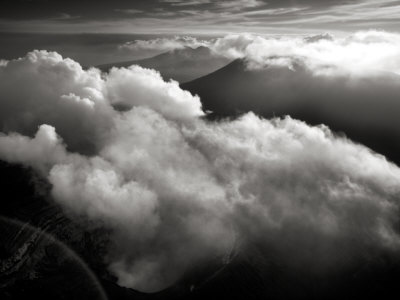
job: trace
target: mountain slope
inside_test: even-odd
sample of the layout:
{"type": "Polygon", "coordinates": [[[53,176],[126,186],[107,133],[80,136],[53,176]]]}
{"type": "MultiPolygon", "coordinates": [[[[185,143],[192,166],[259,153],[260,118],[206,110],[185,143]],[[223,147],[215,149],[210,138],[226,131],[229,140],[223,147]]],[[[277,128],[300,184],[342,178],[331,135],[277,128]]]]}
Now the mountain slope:
{"type": "Polygon", "coordinates": [[[400,76],[394,74],[382,73],[376,76],[354,77],[343,75],[334,76],[324,75],[316,75],[310,71],[302,64],[295,64],[293,70],[286,67],[270,67],[259,70],[249,70],[243,60],[236,60],[228,65],[206,76],[181,85],[182,88],[200,96],[204,109],[212,111],[211,117],[220,117],[235,116],[241,113],[252,111],[261,116],[268,118],[278,116],[288,115],[314,125],[319,124],[324,124],[337,132],[343,132],[352,139],[363,144],[384,155],[400,165],[400,120],[397,115],[400,110],[400,76]]]}
{"type": "Polygon", "coordinates": [[[128,67],[132,65],[139,65],[146,68],[157,69],[166,80],[171,78],[180,82],[186,82],[205,75],[222,67],[229,63],[229,59],[214,53],[207,47],[202,46],[194,49],[189,47],[174,50],[146,59],[112,63],[98,66],[102,71],[107,71],[113,67],[128,67]]]}

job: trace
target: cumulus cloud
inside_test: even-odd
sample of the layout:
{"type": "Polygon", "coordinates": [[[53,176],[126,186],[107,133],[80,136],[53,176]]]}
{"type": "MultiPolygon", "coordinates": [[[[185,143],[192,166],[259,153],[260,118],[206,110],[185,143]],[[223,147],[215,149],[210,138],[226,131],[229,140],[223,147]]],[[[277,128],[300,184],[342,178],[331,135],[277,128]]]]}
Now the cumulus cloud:
{"type": "MultiPolygon", "coordinates": [[[[136,67],[112,70],[106,75],[94,69],[85,71],[76,63],[53,53],[35,51],[20,59],[6,62],[0,66],[0,95],[2,134],[0,138],[0,159],[32,166],[47,177],[52,186],[52,195],[59,204],[74,213],[85,216],[112,230],[113,245],[108,256],[110,269],[118,278],[120,284],[146,291],[160,290],[178,280],[190,267],[201,261],[224,254],[231,249],[237,239],[250,243],[260,241],[283,248],[313,234],[313,245],[337,241],[331,250],[356,251],[356,246],[387,251],[399,249],[399,235],[397,231],[400,169],[365,147],[333,134],[326,126],[314,127],[290,118],[266,120],[249,113],[234,121],[209,122],[199,118],[202,114],[199,98],[179,89],[175,82],[163,82],[156,72],[136,67]],[[96,146],[89,157],[80,145],[87,139],[94,140],[96,146]],[[115,110],[115,104],[125,104],[125,110],[115,110]]],[[[328,269],[319,257],[325,253],[317,253],[313,260],[299,254],[296,260],[308,260],[309,265],[328,269]]],[[[314,246],[299,243],[297,246],[313,252],[314,246]]],[[[336,258],[328,261],[329,267],[336,262],[336,258]]]]}
{"type": "Polygon", "coordinates": [[[70,59],[63,59],[58,53],[42,51],[35,51],[30,53],[25,57],[12,61],[4,62],[0,67],[0,125],[3,132],[18,132],[28,135],[33,135],[38,127],[43,124],[53,125],[71,150],[87,153],[94,153],[101,145],[112,125],[115,112],[109,103],[131,108],[138,105],[149,106],[171,118],[184,118],[188,116],[198,116],[202,114],[201,105],[199,98],[179,89],[177,82],[164,82],[156,71],[133,67],[129,69],[115,69],[103,77],[98,69],[90,69],[86,71],[76,62],[70,59]],[[135,93],[135,97],[128,96],[135,93]]]}
{"type": "Polygon", "coordinates": [[[3,159],[10,162],[17,162],[33,166],[37,169],[46,174],[51,167],[57,162],[66,160],[67,153],[63,144],[56,134],[54,127],[45,124],[40,126],[34,137],[32,138],[14,133],[7,135],[1,133],[0,138],[0,151],[3,159]]]}
{"type": "Polygon", "coordinates": [[[147,106],[164,115],[165,117],[173,119],[185,119],[203,115],[200,100],[198,96],[193,96],[188,92],[180,89],[178,82],[172,80],[169,82],[165,82],[157,71],[149,69],[144,69],[138,66],[131,66],[129,69],[123,69],[113,68],[108,75],[105,85],[107,91],[108,99],[111,104],[120,105],[130,109],[135,106],[147,106]]]}
{"type": "Polygon", "coordinates": [[[112,111],[103,96],[103,87],[104,83],[98,70],[94,69],[85,72],[80,65],[71,59],[63,59],[58,53],[42,51],[35,51],[22,58],[5,63],[0,68],[0,88],[2,92],[0,96],[0,126],[3,132],[17,131],[27,135],[32,135],[41,124],[48,124],[54,126],[72,150],[84,150],[88,152],[93,152],[99,144],[99,142],[110,126],[112,119],[111,115],[112,111]],[[78,130],[81,134],[77,135],[71,128],[78,130]]]}

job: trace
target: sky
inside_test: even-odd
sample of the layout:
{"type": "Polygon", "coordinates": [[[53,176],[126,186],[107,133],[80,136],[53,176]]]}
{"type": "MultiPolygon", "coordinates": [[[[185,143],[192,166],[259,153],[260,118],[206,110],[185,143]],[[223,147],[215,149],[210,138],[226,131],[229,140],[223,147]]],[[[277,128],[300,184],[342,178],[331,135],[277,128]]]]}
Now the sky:
{"type": "Polygon", "coordinates": [[[396,31],[400,24],[400,1],[388,0],[287,0],[229,0],[225,1],[205,0],[137,0],[133,1],[125,0],[106,1],[102,0],[82,0],[78,1],[56,0],[6,0],[1,3],[0,16],[0,32],[98,33],[151,34],[209,34],[220,35],[233,32],[251,32],[261,34],[286,34],[317,33],[321,31],[340,32],[375,29],[391,31],[396,31]]]}

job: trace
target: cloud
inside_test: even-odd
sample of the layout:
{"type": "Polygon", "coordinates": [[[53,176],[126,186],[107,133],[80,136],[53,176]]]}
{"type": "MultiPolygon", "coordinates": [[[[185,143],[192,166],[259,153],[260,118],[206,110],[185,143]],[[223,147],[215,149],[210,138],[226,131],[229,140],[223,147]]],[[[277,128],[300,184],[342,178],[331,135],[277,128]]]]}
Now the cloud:
{"type": "Polygon", "coordinates": [[[114,69],[106,77],[102,77],[101,72],[96,69],[83,70],[78,63],[70,59],[63,59],[58,53],[42,51],[32,51],[25,57],[4,63],[0,68],[0,89],[2,93],[0,97],[0,125],[3,132],[18,132],[28,135],[33,135],[39,125],[47,124],[55,127],[66,143],[69,149],[83,153],[93,153],[99,148],[103,140],[112,126],[115,113],[109,103],[131,108],[136,105],[150,105],[154,110],[162,112],[172,118],[184,118],[188,115],[193,116],[198,116],[202,114],[200,100],[189,93],[179,89],[177,82],[164,82],[159,74],[155,71],[134,67],[130,70],[114,69]],[[130,93],[136,94],[136,96],[127,98],[130,93]],[[78,135],[72,128],[80,132],[78,135]],[[158,98],[160,101],[151,101],[158,98]],[[23,85],[23,89],[17,88],[23,85]]]}
{"type": "Polygon", "coordinates": [[[255,68],[273,64],[273,58],[289,58],[289,62],[288,66],[296,60],[300,60],[310,69],[317,73],[323,71],[334,69],[356,73],[368,73],[380,71],[392,72],[400,75],[400,34],[392,33],[371,30],[371,31],[358,32],[341,38],[335,38],[326,35],[310,36],[305,38],[299,37],[262,37],[249,34],[231,35],[216,40],[212,47],[217,52],[233,58],[244,58],[248,60],[251,67],[255,68]]]}
{"type": "Polygon", "coordinates": [[[176,0],[162,0],[159,2],[168,3],[172,6],[195,6],[202,5],[206,4],[211,3],[211,0],[194,0],[190,1],[176,0]]]}
{"type": "Polygon", "coordinates": [[[73,16],[67,13],[61,13],[57,16],[52,18],[54,20],[71,20],[80,18],[80,16],[73,16]]]}
{"type": "Polygon", "coordinates": [[[264,1],[252,0],[233,0],[231,1],[221,1],[216,3],[217,7],[223,8],[226,9],[230,9],[239,10],[247,8],[254,8],[260,6],[265,5],[265,3],[264,1]]]}
{"type": "Polygon", "coordinates": [[[0,96],[0,123],[3,132],[17,131],[27,135],[32,135],[40,125],[47,124],[55,126],[71,150],[78,150],[92,152],[98,147],[100,141],[112,122],[112,111],[103,96],[103,87],[104,83],[98,70],[93,69],[86,71],[75,61],[68,59],[63,59],[58,53],[42,51],[35,51],[22,58],[8,62],[0,68],[0,88],[2,92],[0,96]],[[76,128],[81,134],[77,135],[71,128],[76,128]]]}
{"type": "Polygon", "coordinates": [[[272,1],[256,0],[193,0],[189,1],[175,0],[165,1],[149,0],[144,2],[136,2],[127,7],[122,3],[104,1],[93,10],[92,3],[80,3],[79,7],[68,7],[68,13],[74,16],[79,13],[79,20],[67,18],[50,18],[60,12],[60,5],[43,2],[36,2],[38,10],[24,11],[23,3],[19,1],[10,2],[7,7],[0,12],[3,31],[20,32],[66,32],[70,33],[79,32],[131,34],[134,27],[135,33],[154,34],[166,33],[171,34],[193,34],[197,33],[211,35],[234,32],[252,32],[261,34],[270,33],[319,33],[328,30],[339,32],[346,32],[376,28],[388,30],[397,30],[399,26],[399,16],[400,8],[399,1],[389,0],[348,0],[344,1],[334,0],[326,0],[322,1],[312,0],[295,1],[291,0],[272,1]],[[182,12],[187,8],[196,9],[195,15],[182,12]],[[137,15],[136,11],[144,11],[137,15]],[[42,18],[43,14],[49,18],[42,18]]]}
{"type": "Polygon", "coordinates": [[[199,40],[195,37],[181,36],[176,36],[172,38],[160,38],[130,42],[119,46],[122,49],[132,51],[132,53],[148,50],[160,52],[187,47],[195,48],[201,46],[207,47],[217,54],[233,59],[241,58],[247,60],[250,68],[260,68],[277,63],[281,66],[282,58],[286,60],[285,66],[290,66],[294,63],[299,61],[315,73],[333,71],[356,73],[375,73],[380,71],[400,74],[400,34],[374,30],[368,31],[361,31],[342,37],[335,37],[327,33],[323,34],[304,36],[261,36],[248,33],[240,34],[230,34],[223,37],[204,40],[199,40]]]}
{"type": "Polygon", "coordinates": [[[143,10],[135,9],[114,9],[115,12],[119,12],[120,13],[132,15],[139,14],[144,12],[143,10]]]}
{"type": "Polygon", "coordinates": [[[220,115],[235,114],[239,112],[253,111],[266,117],[290,115],[313,124],[326,124],[336,131],[344,132],[347,136],[383,154],[396,163],[400,163],[398,138],[400,137],[399,120],[395,112],[400,108],[398,98],[400,91],[400,35],[379,31],[355,32],[350,36],[336,37],[328,34],[308,36],[261,37],[249,34],[243,35],[230,35],[215,41],[213,51],[229,57],[240,59],[210,76],[182,85],[192,92],[200,94],[205,109],[220,115]]]}
{"type": "Polygon", "coordinates": [[[176,36],[171,38],[160,38],[145,40],[137,40],[125,43],[119,46],[119,50],[128,51],[134,53],[141,53],[145,52],[149,53],[150,50],[152,54],[160,53],[177,49],[182,49],[186,47],[195,48],[202,46],[208,46],[209,42],[205,40],[199,40],[196,38],[188,36],[176,36]]]}
{"type": "Polygon", "coordinates": [[[2,159],[12,162],[17,162],[29,165],[31,165],[42,172],[46,174],[51,167],[56,163],[60,161],[67,161],[67,152],[62,142],[56,134],[54,127],[47,125],[41,125],[33,138],[32,138],[14,133],[8,135],[2,134],[0,136],[0,144],[2,159]]]}
{"type": "MultiPolygon", "coordinates": [[[[19,59],[2,63],[0,67],[0,93],[2,134],[0,138],[0,158],[7,161],[32,166],[49,179],[54,199],[67,210],[90,219],[111,229],[113,246],[108,257],[110,270],[117,276],[120,284],[146,291],[160,290],[176,281],[192,266],[204,260],[221,256],[230,251],[237,239],[247,243],[262,242],[283,250],[289,244],[302,249],[295,260],[307,263],[311,267],[327,271],[339,261],[346,263],[346,258],[334,255],[338,249],[347,253],[357,253],[357,247],[363,247],[363,255],[373,248],[384,253],[399,249],[399,235],[397,231],[400,169],[380,155],[343,137],[337,137],[325,126],[314,127],[290,118],[266,120],[249,113],[238,119],[212,122],[199,118],[202,114],[199,99],[180,89],[175,82],[163,82],[157,72],[140,68],[114,69],[108,74],[101,74],[97,69],[83,70],[76,62],[47,51],[34,51],[19,59]],[[325,260],[325,252],[316,252],[316,245],[324,245],[334,240],[330,258],[325,260]],[[79,147],[88,139],[96,145],[90,156],[79,147]],[[119,103],[126,105],[124,110],[113,109],[119,103]],[[311,234],[314,243],[295,243],[309,239],[311,234]],[[300,253],[314,253],[313,259],[300,253]]],[[[289,258],[282,250],[281,261],[287,262],[289,258]]]]}

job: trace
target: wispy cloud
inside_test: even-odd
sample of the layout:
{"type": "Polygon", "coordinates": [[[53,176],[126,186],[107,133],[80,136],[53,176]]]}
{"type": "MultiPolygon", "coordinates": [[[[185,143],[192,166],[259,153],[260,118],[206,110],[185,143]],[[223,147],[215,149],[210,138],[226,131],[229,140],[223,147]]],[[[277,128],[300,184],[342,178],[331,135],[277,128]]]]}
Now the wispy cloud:
{"type": "Polygon", "coordinates": [[[136,14],[143,13],[143,10],[135,9],[114,9],[115,12],[118,12],[126,14],[136,14]]]}
{"type": "Polygon", "coordinates": [[[209,0],[191,0],[187,1],[181,0],[161,0],[159,1],[165,3],[169,3],[173,6],[194,6],[206,4],[211,3],[211,1],[209,0]]]}
{"type": "Polygon", "coordinates": [[[28,31],[40,30],[47,31],[59,31],[72,32],[77,30],[86,32],[151,33],[168,33],[175,34],[186,33],[223,34],[233,32],[275,33],[315,33],[329,31],[341,32],[368,29],[398,30],[400,23],[400,0],[385,0],[336,1],[332,0],[324,2],[311,0],[299,1],[294,4],[290,1],[233,0],[225,1],[201,0],[154,0],[148,2],[146,7],[138,5],[127,8],[114,8],[108,18],[98,17],[93,13],[90,18],[84,15],[73,23],[68,16],[74,15],[68,13],[57,19],[50,21],[42,19],[13,21],[5,18],[0,19],[0,24],[3,30],[28,31]]]}
{"type": "MultiPolygon", "coordinates": [[[[392,30],[396,23],[400,25],[400,1],[386,0],[381,1],[369,0],[336,4],[330,1],[328,5],[316,5],[311,1],[307,1],[302,5],[293,6],[282,3],[281,7],[277,4],[271,5],[262,1],[254,0],[210,1],[189,1],[171,0],[167,2],[176,7],[183,6],[193,6],[193,9],[176,9],[168,14],[166,8],[164,13],[154,14],[149,14],[149,17],[164,17],[164,20],[152,20],[155,24],[160,23],[160,27],[168,28],[178,34],[184,26],[186,31],[199,32],[253,32],[258,33],[268,31],[269,33],[324,32],[328,30],[338,32],[343,31],[375,28],[392,30]],[[200,4],[207,4],[203,9],[200,4]]],[[[148,21],[145,26],[150,26],[148,21]]]]}
{"type": "Polygon", "coordinates": [[[230,1],[225,1],[217,2],[215,3],[217,7],[232,9],[233,7],[235,10],[239,10],[245,8],[252,8],[261,6],[265,4],[265,2],[257,0],[232,0],[230,1]]]}
{"type": "Polygon", "coordinates": [[[71,15],[67,13],[61,13],[56,16],[50,19],[55,20],[59,20],[63,21],[67,20],[71,20],[80,18],[80,16],[76,15],[71,15]]]}

